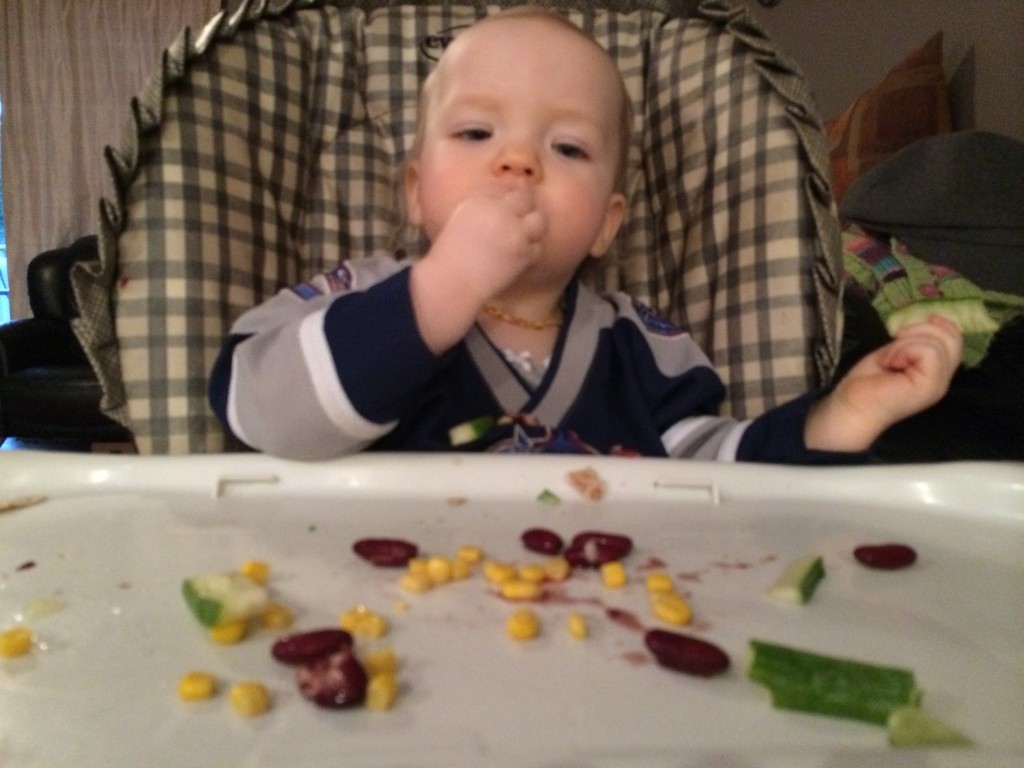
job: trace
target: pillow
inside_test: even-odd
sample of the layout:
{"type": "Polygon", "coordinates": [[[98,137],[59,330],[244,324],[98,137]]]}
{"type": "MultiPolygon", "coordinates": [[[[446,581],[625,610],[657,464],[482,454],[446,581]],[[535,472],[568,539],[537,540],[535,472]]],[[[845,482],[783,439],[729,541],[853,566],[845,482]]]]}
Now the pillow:
{"type": "Polygon", "coordinates": [[[840,203],[849,185],[863,173],[919,139],[950,131],[951,125],[948,89],[942,65],[943,49],[943,34],[941,30],[889,71],[881,81],[858,97],[839,118],[826,124],[833,179],[833,197],[840,203]]]}

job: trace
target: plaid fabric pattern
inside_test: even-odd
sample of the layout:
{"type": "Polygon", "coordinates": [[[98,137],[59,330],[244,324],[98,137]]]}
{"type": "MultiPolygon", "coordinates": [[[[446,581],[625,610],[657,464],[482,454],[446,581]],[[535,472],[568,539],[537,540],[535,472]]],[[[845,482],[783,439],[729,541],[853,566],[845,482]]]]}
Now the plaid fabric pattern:
{"type": "MultiPolygon", "coordinates": [[[[505,3],[288,0],[275,6],[258,1],[217,17],[195,39],[187,29],[166,53],[162,66],[133,105],[134,126],[124,151],[107,153],[117,197],[101,203],[101,261],[82,267],[73,277],[83,314],[76,328],[105,387],[104,410],[133,429],[141,453],[197,453],[236,449],[206,405],[206,378],[229,326],[240,313],[284,287],[336,266],[339,258],[402,249],[414,256],[424,247],[418,235],[403,228],[399,195],[400,165],[414,134],[419,86],[452,34],[505,3]]],[[[754,415],[827,380],[837,360],[841,248],[828,182],[827,149],[811,98],[796,67],[780,56],[744,10],[716,0],[686,3],[607,1],[563,9],[608,48],[620,66],[636,108],[636,132],[630,158],[630,218],[615,247],[589,279],[597,288],[624,289],[690,330],[717,366],[729,390],[726,410],[740,417],[754,415]]]]}

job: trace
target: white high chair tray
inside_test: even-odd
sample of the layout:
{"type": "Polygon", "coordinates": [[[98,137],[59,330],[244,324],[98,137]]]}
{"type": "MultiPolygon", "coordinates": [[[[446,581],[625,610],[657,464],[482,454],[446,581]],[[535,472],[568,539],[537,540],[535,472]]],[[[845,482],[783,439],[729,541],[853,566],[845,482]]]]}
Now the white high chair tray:
{"type": "Polygon", "coordinates": [[[0,766],[60,766],[511,766],[526,768],[629,766],[986,766],[1024,765],[1024,464],[990,464],[804,469],[607,458],[368,455],[322,464],[291,463],[256,455],[154,458],[15,452],[0,453],[0,501],[43,493],[43,503],[0,514],[0,629],[29,625],[36,644],[27,656],[0,660],[0,766]],[[270,590],[297,616],[292,631],[337,626],[339,614],[361,603],[389,617],[392,630],[384,640],[401,658],[400,695],[391,712],[318,709],[299,695],[290,670],[268,654],[277,633],[260,629],[236,646],[215,646],[187,609],[179,591],[183,578],[233,568],[252,558],[271,564],[270,590]],[[543,627],[533,642],[513,641],[504,629],[513,605],[497,596],[478,571],[470,579],[411,596],[398,587],[402,570],[376,568],[354,556],[350,545],[359,538],[397,536],[417,543],[423,553],[451,555],[463,544],[479,545],[493,558],[522,563],[543,559],[523,549],[519,534],[538,525],[564,535],[594,529],[626,534],[634,540],[625,588],[607,589],[595,571],[578,571],[535,609],[543,627]],[[915,671],[927,710],[975,739],[972,749],[909,751],[888,747],[884,727],[771,708],[767,691],[744,677],[745,655],[751,637],[915,671]],[[649,611],[643,579],[654,568],[669,572],[694,606],[693,624],[681,630],[715,643],[731,656],[731,669],[717,678],[693,677],[657,666],[644,647],[642,630],[660,625],[649,611]],[[809,554],[822,554],[828,574],[806,607],[773,603],[764,592],[790,560],[809,554]],[[919,560],[905,571],[872,571],[856,562],[851,551],[859,544],[892,541],[913,545],[919,560]],[[261,680],[272,692],[273,708],[263,716],[244,720],[228,706],[227,687],[243,680],[261,680]],[[198,704],[180,701],[176,683],[187,670],[209,670],[221,681],[220,695],[198,704]],[[569,470],[592,466],[608,485],[602,501],[584,501],[566,481],[569,470]],[[577,640],[565,626],[570,609],[586,615],[592,635],[577,640]],[[547,488],[561,499],[555,506],[536,499],[547,488]]]}

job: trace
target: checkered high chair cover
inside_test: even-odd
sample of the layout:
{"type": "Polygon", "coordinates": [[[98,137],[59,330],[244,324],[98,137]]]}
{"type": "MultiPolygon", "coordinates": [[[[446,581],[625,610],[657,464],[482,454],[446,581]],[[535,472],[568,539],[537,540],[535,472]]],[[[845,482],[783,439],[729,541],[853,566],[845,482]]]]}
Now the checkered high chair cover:
{"type": "MultiPolygon", "coordinates": [[[[206,378],[233,319],[281,288],[333,267],[341,258],[402,249],[414,256],[424,244],[403,227],[398,199],[401,164],[414,132],[418,89],[450,37],[482,15],[516,3],[424,0],[262,0],[216,16],[197,36],[186,29],[165,53],[161,66],[132,105],[133,126],[123,151],[107,151],[116,194],[101,203],[100,262],[82,266],[73,277],[83,314],[75,327],[104,385],[103,409],[134,431],[140,453],[171,454],[238,450],[206,405],[206,378]]],[[[841,245],[830,189],[827,152],[813,100],[798,70],[772,45],[744,8],[717,0],[588,0],[554,6],[593,34],[617,59],[635,106],[635,134],[630,157],[630,219],[593,280],[599,288],[624,289],[686,328],[708,353],[729,389],[725,410],[739,417],[752,416],[828,380],[838,357],[841,245]]]]}

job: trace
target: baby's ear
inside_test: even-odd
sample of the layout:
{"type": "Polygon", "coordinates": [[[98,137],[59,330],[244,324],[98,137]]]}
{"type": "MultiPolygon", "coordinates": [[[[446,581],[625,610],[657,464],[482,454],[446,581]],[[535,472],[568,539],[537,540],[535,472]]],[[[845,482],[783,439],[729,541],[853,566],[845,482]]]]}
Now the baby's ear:
{"type": "Polygon", "coordinates": [[[590,249],[590,256],[597,258],[603,256],[611,245],[625,218],[627,204],[624,196],[619,193],[614,193],[609,201],[602,226],[595,240],[590,249]]]}
{"type": "Polygon", "coordinates": [[[422,225],[422,212],[419,200],[419,173],[417,164],[415,160],[411,160],[405,165],[404,180],[404,187],[407,219],[409,224],[418,227],[422,225]]]}

